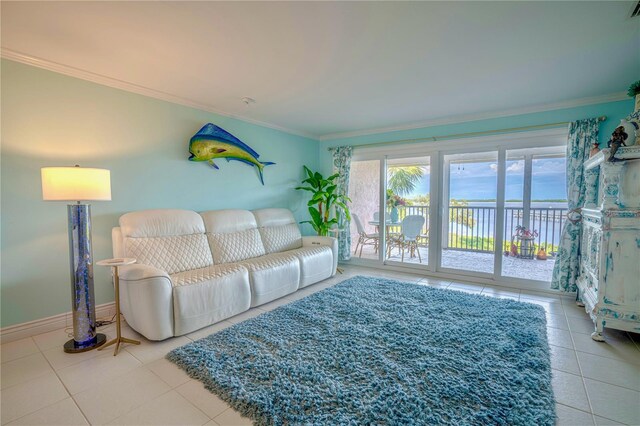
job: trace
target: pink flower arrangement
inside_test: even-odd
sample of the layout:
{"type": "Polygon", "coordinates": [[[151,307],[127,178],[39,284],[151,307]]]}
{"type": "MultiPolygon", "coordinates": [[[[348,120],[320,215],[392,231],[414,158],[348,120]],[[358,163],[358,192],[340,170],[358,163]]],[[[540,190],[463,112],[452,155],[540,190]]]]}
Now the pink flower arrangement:
{"type": "Polygon", "coordinates": [[[387,206],[391,208],[400,206],[404,206],[407,204],[406,200],[398,195],[395,194],[389,190],[387,192],[387,206]]]}
{"type": "Polygon", "coordinates": [[[526,239],[530,240],[535,238],[539,235],[537,230],[532,230],[532,231],[523,226],[518,225],[520,226],[516,226],[516,231],[515,236],[519,238],[520,239],[526,239]]]}

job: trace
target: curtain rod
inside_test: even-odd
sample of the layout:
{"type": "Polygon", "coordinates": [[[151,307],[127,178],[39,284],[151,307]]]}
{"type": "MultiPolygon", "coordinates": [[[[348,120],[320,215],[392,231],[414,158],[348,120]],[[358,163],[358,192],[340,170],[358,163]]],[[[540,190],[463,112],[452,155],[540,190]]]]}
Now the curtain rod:
{"type": "MultiPolygon", "coordinates": [[[[434,141],[442,140],[485,135],[489,135],[528,130],[551,128],[563,126],[570,124],[572,122],[558,122],[556,123],[552,123],[540,125],[536,125],[517,127],[495,130],[472,132],[462,133],[443,136],[435,136],[423,138],[409,139],[385,142],[379,142],[352,146],[355,148],[377,146],[385,146],[406,143],[428,141],[434,141]]],[[[608,118],[605,116],[601,116],[597,118],[599,122],[605,121],[608,118]]],[[[337,147],[331,147],[327,150],[332,151],[337,147]]]]}

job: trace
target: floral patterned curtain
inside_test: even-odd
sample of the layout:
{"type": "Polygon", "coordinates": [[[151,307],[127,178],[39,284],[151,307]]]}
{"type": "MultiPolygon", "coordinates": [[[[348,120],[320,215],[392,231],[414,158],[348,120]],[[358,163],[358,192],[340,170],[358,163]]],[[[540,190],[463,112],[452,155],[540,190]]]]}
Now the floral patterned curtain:
{"type": "MultiPolygon", "coordinates": [[[[337,147],[333,149],[333,157],[334,171],[340,174],[337,180],[337,193],[348,196],[351,160],[352,156],[352,147],[347,146],[337,147]]],[[[346,218],[343,212],[338,213],[338,236],[339,260],[350,260],[351,245],[350,223],[346,218]]]]}
{"type": "Polygon", "coordinates": [[[569,212],[563,228],[551,283],[551,288],[567,292],[577,291],[576,281],[579,271],[581,222],[580,209],[584,204],[587,184],[593,185],[595,183],[585,175],[584,163],[589,157],[591,145],[598,142],[599,123],[597,118],[581,120],[570,123],[569,130],[566,159],[567,193],[569,212]]]}

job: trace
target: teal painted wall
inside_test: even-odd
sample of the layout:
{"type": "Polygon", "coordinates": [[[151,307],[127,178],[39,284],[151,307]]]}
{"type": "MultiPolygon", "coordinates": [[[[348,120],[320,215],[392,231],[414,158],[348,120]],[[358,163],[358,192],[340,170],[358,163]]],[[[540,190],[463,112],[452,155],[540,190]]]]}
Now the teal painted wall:
{"type": "MultiPolygon", "coordinates": [[[[109,168],[112,174],[112,202],[93,202],[93,230],[95,259],[111,257],[110,229],[117,224],[118,217],[128,211],[152,208],[183,208],[197,210],[229,208],[257,208],[277,206],[291,208],[299,221],[307,216],[303,195],[293,189],[302,177],[302,164],[328,172],[332,168],[327,146],[354,145],[551,123],[605,115],[610,118],[601,126],[600,142],[605,143],[616,124],[634,108],[631,100],[553,111],[372,135],[321,142],[246,123],[238,120],[114,89],[2,59],[1,68],[2,97],[1,154],[1,261],[0,290],[2,327],[70,311],[66,206],[65,202],[45,202],[41,200],[40,167],[79,164],[85,166],[109,168]],[[260,153],[262,161],[275,161],[278,165],[265,168],[265,187],[260,185],[254,170],[238,162],[219,162],[222,170],[214,171],[204,164],[191,163],[186,160],[188,138],[207,122],[214,122],[246,142],[260,153]]],[[[98,267],[96,271],[96,303],[105,303],[113,300],[108,271],[98,267]]],[[[303,228],[305,234],[313,233],[309,228],[303,228]]]]}
{"type": "MultiPolygon", "coordinates": [[[[237,208],[287,207],[293,210],[299,220],[305,219],[306,209],[302,194],[293,189],[302,177],[302,164],[317,167],[319,146],[317,141],[250,124],[234,119],[126,92],[9,61],[1,62],[2,107],[1,186],[1,327],[70,311],[70,301],[66,203],[41,201],[40,167],[79,165],[111,169],[112,201],[92,203],[94,259],[111,257],[111,228],[117,225],[119,215],[129,211],[156,208],[180,208],[198,210],[237,208]],[[206,164],[188,162],[188,139],[206,122],[213,122],[240,138],[261,154],[261,160],[278,163],[265,169],[265,187],[261,186],[254,170],[243,163],[219,161],[220,170],[213,170],[206,164]]],[[[96,304],[106,303],[114,299],[107,268],[95,267],[96,304]]]]}
{"type": "Polygon", "coordinates": [[[633,98],[628,100],[590,105],[579,107],[519,115],[429,127],[354,137],[337,139],[321,142],[320,157],[321,168],[325,173],[330,171],[332,166],[331,156],[326,148],[335,146],[350,145],[354,146],[373,143],[390,142],[411,139],[427,138],[435,136],[444,136],[472,132],[490,131],[518,127],[541,125],[601,116],[607,116],[607,120],[601,124],[599,136],[601,147],[606,147],[606,143],[615,127],[619,124],[619,120],[630,114],[633,110],[634,105],[633,98]]]}

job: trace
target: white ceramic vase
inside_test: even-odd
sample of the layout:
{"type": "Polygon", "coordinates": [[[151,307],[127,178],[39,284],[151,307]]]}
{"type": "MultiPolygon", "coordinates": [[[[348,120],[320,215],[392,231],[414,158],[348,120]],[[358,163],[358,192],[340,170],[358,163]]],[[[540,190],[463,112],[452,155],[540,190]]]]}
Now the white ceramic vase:
{"type": "Polygon", "coordinates": [[[623,127],[628,136],[624,141],[626,146],[636,145],[636,138],[638,127],[638,123],[634,122],[631,122],[626,119],[621,119],[619,127],[623,127]]]}

